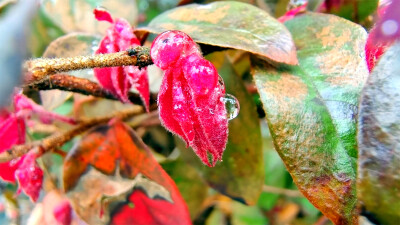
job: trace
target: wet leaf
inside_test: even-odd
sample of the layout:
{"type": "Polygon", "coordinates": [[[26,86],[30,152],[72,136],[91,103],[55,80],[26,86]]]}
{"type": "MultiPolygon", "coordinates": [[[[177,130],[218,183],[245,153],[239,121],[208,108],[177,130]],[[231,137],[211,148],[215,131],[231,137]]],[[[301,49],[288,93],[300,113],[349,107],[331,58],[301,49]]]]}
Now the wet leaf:
{"type": "Polygon", "coordinates": [[[44,0],[42,3],[42,8],[49,18],[50,18],[67,33],[81,31],[79,32],[100,33],[104,33],[109,25],[106,23],[98,23],[94,17],[92,11],[97,7],[103,7],[113,15],[118,15],[118,17],[125,18],[132,24],[136,23],[138,12],[137,14],[136,0],[121,0],[117,1],[109,0],[96,1],[90,0],[44,0]]]}
{"type": "Polygon", "coordinates": [[[400,44],[398,43],[392,46],[382,57],[370,76],[364,89],[360,105],[358,129],[359,160],[358,167],[358,179],[357,186],[359,202],[367,214],[372,214],[382,224],[397,224],[400,220],[400,197],[399,193],[400,187],[400,131],[399,127],[400,121],[400,102],[399,97],[400,91],[399,87],[400,81],[400,67],[398,63],[400,59],[400,44]]]}
{"type": "MultiPolygon", "coordinates": [[[[43,57],[49,58],[64,57],[69,57],[93,54],[96,50],[101,37],[97,36],[83,33],[70,33],[59,38],[50,43],[46,50],[43,54],[43,57]]],[[[56,90],[48,90],[46,91],[40,91],[40,95],[43,107],[48,110],[52,110],[63,104],[66,100],[72,96],[71,92],[56,90]]],[[[93,69],[87,69],[81,70],[68,72],[68,74],[87,79],[96,82],[96,80],[93,73],[93,69]]]]}
{"type": "Polygon", "coordinates": [[[361,89],[368,75],[365,59],[364,49],[366,38],[366,31],[361,27],[348,21],[335,16],[313,13],[308,13],[289,21],[285,24],[293,35],[298,51],[300,66],[284,67],[275,68],[260,60],[254,60],[253,74],[267,115],[267,119],[275,147],[292,176],[300,191],[320,210],[336,224],[356,223],[356,192],[355,188],[357,149],[356,138],[356,120],[358,101],[361,89]]]}
{"type": "Polygon", "coordinates": [[[189,165],[180,158],[174,161],[169,161],[162,163],[162,166],[175,182],[183,198],[187,204],[189,209],[190,214],[192,219],[195,219],[203,209],[203,204],[207,196],[208,192],[208,187],[201,177],[193,167],[189,165]]]}
{"type": "Polygon", "coordinates": [[[185,204],[174,182],[155,160],[148,149],[135,133],[118,120],[113,120],[107,125],[99,126],[86,135],[76,147],[70,151],[64,163],[64,172],[63,176],[64,188],[76,212],[89,224],[155,224],[190,224],[190,218],[185,204]]]}
{"type": "Polygon", "coordinates": [[[183,158],[191,165],[195,166],[200,172],[209,185],[220,192],[236,200],[249,204],[255,204],[261,192],[264,179],[264,174],[262,156],[262,147],[260,127],[256,111],[256,107],[240,79],[234,72],[232,66],[225,57],[223,53],[215,53],[207,58],[213,63],[218,59],[224,59],[223,63],[220,68],[216,65],[219,73],[224,79],[227,93],[234,95],[239,100],[240,106],[240,112],[237,117],[229,121],[229,133],[228,142],[223,157],[223,161],[216,164],[215,168],[208,168],[202,165],[198,159],[180,142],[179,145],[183,158]]]}
{"type": "Polygon", "coordinates": [[[180,30],[190,35],[196,42],[209,45],[245,50],[264,57],[274,62],[279,62],[293,65],[297,64],[296,51],[290,34],[285,27],[263,10],[249,4],[231,1],[225,1],[221,2],[216,2],[205,5],[192,4],[172,9],[154,18],[147,27],[138,29],[144,31],[155,33],[160,33],[167,30],[180,30]]]}

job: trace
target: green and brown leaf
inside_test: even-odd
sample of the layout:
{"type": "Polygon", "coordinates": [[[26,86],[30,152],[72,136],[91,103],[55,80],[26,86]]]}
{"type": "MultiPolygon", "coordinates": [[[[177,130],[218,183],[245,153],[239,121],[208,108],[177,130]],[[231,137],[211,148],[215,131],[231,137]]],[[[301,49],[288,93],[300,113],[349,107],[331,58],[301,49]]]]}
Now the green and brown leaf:
{"type": "Polygon", "coordinates": [[[371,215],[382,224],[398,224],[400,220],[400,110],[400,66],[399,62],[400,58],[400,45],[398,42],[388,50],[382,57],[369,78],[365,88],[364,88],[360,107],[358,129],[359,158],[358,169],[358,179],[357,186],[359,201],[365,215],[371,215]]]}
{"type": "Polygon", "coordinates": [[[285,24],[293,36],[298,51],[299,61],[299,66],[280,66],[278,69],[259,59],[253,61],[253,75],[263,103],[274,144],[300,191],[335,224],[357,224],[356,196],[356,161],[357,157],[356,128],[356,120],[358,101],[362,87],[368,75],[368,71],[364,60],[364,48],[366,37],[366,32],[362,27],[335,16],[312,13],[308,13],[289,21],[285,24]]]}
{"type": "Polygon", "coordinates": [[[275,62],[293,65],[297,64],[297,60],[295,48],[291,35],[281,23],[264,11],[252,5],[244,3],[231,1],[225,1],[221,2],[216,2],[205,5],[192,4],[180,7],[167,11],[153,19],[147,27],[141,28],[138,30],[155,33],[160,33],[167,30],[179,30],[184,32],[191,36],[197,42],[203,44],[228,48],[232,48],[247,51],[265,57],[269,60],[275,62]]]}

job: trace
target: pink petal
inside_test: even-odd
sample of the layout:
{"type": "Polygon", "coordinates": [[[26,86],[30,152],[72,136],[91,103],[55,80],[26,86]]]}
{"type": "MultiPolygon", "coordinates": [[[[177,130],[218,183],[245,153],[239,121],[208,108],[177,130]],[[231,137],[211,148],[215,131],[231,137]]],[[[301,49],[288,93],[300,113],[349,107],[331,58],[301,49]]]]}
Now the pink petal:
{"type": "Polygon", "coordinates": [[[72,124],[76,124],[76,121],[72,118],[60,115],[46,110],[41,106],[37,104],[22,94],[15,94],[14,99],[15,109],[17,113],[17,115],[29,116],[34,113],[38,115],[39,115],[39,119],[44,123],[50,123],[55,120],[58,120],[67,123],[72,124]]]}
{"type": "Polygon", "coordinates": [[[33,151],[26,154],[24,159],[20,167],[16,170],[15,175],[18,181],[19,185],[18,193],[22,191],[34,202],[36,202],[39,196],[42,185],[43,179],[43,171],[38,165],[36,161],[37,156],[35,152],[33,151]]]}
{"type": "Polygon", "coordinates": [[[63,225],[70,225],[72,221],[72,208],[68,200],[64,200],[64,201],[60,203],[54,208],[53,213],[54,216],[58,223],[58,224],[63,225]]]}
{"type": "Polygon", "coordinates": [[[106,21],[112,23],[114,22],[109,12],[104,9],[100,8],[96,8],[96,10],[95,8],[93,12],[95,16],[95,18],[99,21],[106,21]]]}
{"type": "MultiPolygon", "coordinates": [[[[3,152],[10,148],[14,145],[19,144],[23,144],[25,141],[25,129],[26,129],[24,121],[13,114],[7,114],[7,116],[3,115],[0,119],[0,152],[3,152]]],[[[4,163],[0,163],[0,176],[3,180],[11,183],[15,183],[15,176],[14,174],[21,162],[21,159],[16,159],[9,162],[4,163]]]]}
{"type": "Polygon", "coordinates": [[[149,112],[150,102],[150,94],[148,77],[147,72],[147,68],[145,68],[139,69],[138,67],[134,66],[127,66],[123,68],[126,74],[127,74],[131,84],[139,93],[145,106],[147,112],[149,112]]]}
{"type": "Polygon", "coordinates": [[[299,14],[303,13],[307,10],[307,6],[308,2],[305,2],[305,3],[297,7],[292,9],[287,12],[282,16],[278,18],[278,21],[282,23],[283,23],[291,19],[292,19],[299,14]]]}

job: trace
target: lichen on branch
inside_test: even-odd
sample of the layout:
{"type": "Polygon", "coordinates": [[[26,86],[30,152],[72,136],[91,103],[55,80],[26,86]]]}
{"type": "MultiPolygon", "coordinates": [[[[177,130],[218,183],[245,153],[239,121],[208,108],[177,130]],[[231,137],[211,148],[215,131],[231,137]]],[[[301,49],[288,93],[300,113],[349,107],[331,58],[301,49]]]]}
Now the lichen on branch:
{"type": "Polygon", "coordinates": [[[78,70],[92,68],[112,67],[121,66],[135,66],[144,67],[153,64],[152,60],[150,56],[148,47],[138,46],[135,48],[119,52],[107,54],[101,54],[85,56],[80,56],[64,58],[40,58],[27,61],[24,65],[26,83],[29,83],[43,79],[48,75],[65,72],[73,70],[78,70]]]}

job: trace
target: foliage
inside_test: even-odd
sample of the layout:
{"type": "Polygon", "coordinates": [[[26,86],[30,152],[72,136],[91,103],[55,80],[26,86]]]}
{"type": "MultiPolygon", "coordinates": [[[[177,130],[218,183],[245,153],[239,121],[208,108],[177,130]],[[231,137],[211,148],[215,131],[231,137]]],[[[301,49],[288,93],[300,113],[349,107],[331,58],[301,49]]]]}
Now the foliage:
{"type": "Polygon", "coordinates": [[[285,0],[261,1],[194,1],[190,0],[142,1],[45,0],[40,2],[3,1],[0,7],[3,50],[0,57],[1,77],[13,74],[2,82],[0,96],[0,170],[2,197],[0,201],[0,223],[47,224],[267,224],[397,224],[400,220],[400,197],[399,90],[400,30],[400,1],[356,0],[289,1],[285,0]],[[34,59],[28,61],[20,73],[25,51],[29,56],[59,59],[75,70],[38,76],[44,67],[57,65],[38,58],[40,69],[31,70],[34,59]],[[120,56],[113,61],[133,60],[126,64],[88,69],[96,57],[120,56]],[[15,38],[29,27],[31,28],[25,40],[15,38]],[[36,11],[36,16],[29,26],[25,25],[36,11]],[[76,56],[93,55],[89,59],[76,56]],[[39,9],[30,6],[36,2],[39,9]]]}

